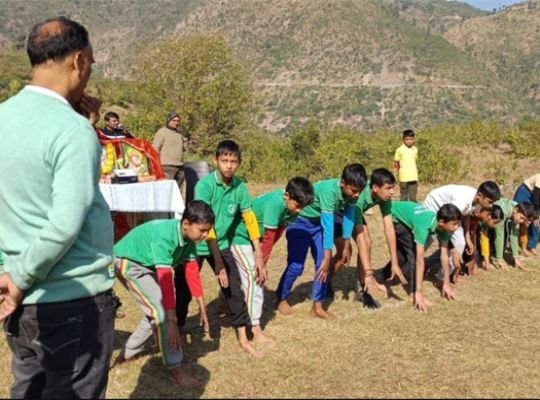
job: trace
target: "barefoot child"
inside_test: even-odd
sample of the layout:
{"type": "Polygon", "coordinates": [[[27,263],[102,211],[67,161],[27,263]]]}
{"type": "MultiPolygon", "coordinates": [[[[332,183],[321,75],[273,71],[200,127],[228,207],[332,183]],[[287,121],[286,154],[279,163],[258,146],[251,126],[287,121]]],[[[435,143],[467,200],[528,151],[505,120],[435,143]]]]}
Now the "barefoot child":
{"type": "MultiPolygon", "coordinates": [[[[358,248],[357,272],[363,299],[368,291],[372,292],[377,290],[385,291],[384,287],[375,280],[371,263],[371,237],[364,216],[365,212],[375,206],[379,205],[382,215],[384,232],[391,260],[392,270],[392,276],[398,276],[402,284],[406,283],[398,264],[396,249],[396,239],[391,212],[392,203],[391,199],[394,192],[396,181],[394,176],[388,169],[380,168],[373,171],[369,181],[356,202],[355,221],[355,228],[353,232],[353,236],[358,248]]],[[[341,237],[336,239],[336,245],[337,251],[335,257],[334,274],[344,265],[340,262],[345,241],[341,237]]],[[[377,308],[375,301],[370,301],[371,308],[377,308]]],[[[363,305],[369,306],[366,300],[363,305]]]]}
{"type": "MultiPolygon", "coordinates": [[[[431,303],[424,298],[422,287],[425,269],[424,262],[424,255],[426,244],[430,235],[436,235],[439,241],[441,253],[440,260],[444,274],[444,281],[442,289],[442,295],[450,300],[455,298],[454,290],[450,284],[448,260],[448,241],[451,234],[456,231],[462,218],[459,210],[454,204],[445,204],[436,213],[416,203],[398,201],[392,203],[391,211],[396,235],[398,260],[404,275],[409,283],[409,290],[414,307],[422,312],[427,312],[431,303]]],[[[392,274],[391,264],[389,262],[382,270],[383,280],[389,279],[392,274]]]]}
{"type": "MultiPolygon", "coordinates": [[[[314,194],[312,185],[307,179],[300,177],[295,177],[287,183],[285,190],[281,189],[262,195],[254,199],[252,207],[257,219],[262,237],[262,244],[263,259],[266,266],[273,246],[279,239],[287,224],[294,220],[302,209],[313,201],[314,194]]],[[[251,318],[251,328],[254,341],[259,343],[271,341],[263,334],[260,324],[260,318],[262,313],[264,296],[263,289],[264,282],[258,274],[255,266],[253,250],[245,224],[238,218],[237,225],[231,247],[242,281],[242,287],[245,295],[249,314],[251,318]]]]}
{"type": "MultiPolygon", "coordinates": [[[[518,203],[510,199],[502,198],[494,203],[501,208],[504,216],[502,223],[496,225],[493,230],[493,264],[496,268],[506,270],[508,267],[504,259],[505,245],[509,240],[513,263],[518,268],[523,268],[519,253],[519,236],[520,226],[528,226],[534,220],[535,214],[535,208],[533,204],[529,202],[525,202],[518,203]]],[[[491,251],[490,250],[490,242],[488,234],[484,233],[481,237],[481,246],[484,263],[486,269],[492,264],[490,260],[491,251]]]]}
{"type": "MultiPolygon", "coordinates": [[[[474,207],[470,215],[469,233],[473,244],[473,252],[464,251],[463,258],[464,263],[470,276],[473,275],[476,265],[476,259],[478,245],[477,240],[477,231],[480,225],[482,230],[486,227],[495,227],[497,223],[501,222],[502,218],[502,210],[499,206],[495,205],[488,207],[474,207]]],[[[434,278],[434,285],[441,290],[443,283],[443,272],[441,268],[440,259],[441,255],[439,249],[433,252],[430,256],[425,259],[426,270],[430,271],[434,278]]],[[[454,269],[450,268],[452,283],[457,283],[458,275],[461,271],[460,269],[454,269]]],[[[449,251],[452,252],[452,244],[450,241],[449,246],[449,251]]],[[[426,248],[433,242],[429,239],[426,248]]]]}
{"type": "MultiPolygon", "coordinates": [[[[236,329],[238,343],[241,349],[251,355],[260,356],[259,352],[254,349],[247,338],[246,327],[250,321],[240,278],[231,249],[231,233],[235,219],[240,215],[246,225],[247,231],[255,252],[255,269],[260,280],[265,281],[267,274],[263,259],[260,241],[260,233],[256,218],[251,208],[251,202],[246,185],[240,180],[234,176],[241,163],[241,153],[238,144],[230,140],[224,140],[218,144],[214,159],[216,170],[199,181],[195,187],[195,198],[203,201],[208,204],[215,213],[216,219],[214,228],[216,240],[200,243],[196,247],[197,261],[200,269],[205,258],[218,275],[216,254],[211,252],[212,242],[217,242],[218,254],[223,260],[228,280],[228,288],[222,287],[222,292],[225,298],[230,313],[232,326],[236,329]]],[[[178,319],[184,319],[187,312],[187,306],[191,298],[190,293],[182,293],[178,298],[181,305],[181,314],[178,319]]],[[[177,280],[177,288],[186,287],[177,280]]]]}
{"type": "Polygon", "coordinates": [[[463,261],[463,255],[466,249],[469,254],[473,254],[475,250],[473,242],[469,232],[470,224],[470,219],[474,210],[480,208],[491,208],[494,202],[500,198],[500,190],[497,184],[492,181],[484,181],[476,190],[472,187],[464,185],[446,185],[432,190],[426,197],[423,205],[431,211],[437,212],[443,204],[454,204],[460,211],[463,217],[462,225],[451,235],[451,251],[450,268],[457,274],[461,268],[463,261]]]}
{"type": "MultiPolygon", "coordinates": [[[[527,179],[526,178],[516,191],[513,200],[517,202],[522,202],[526,201],[532,203],[535,207],[540,209],[540,174],[535,174],[527,179]]],[[[522,239],[521,244],[521,253],[524,257],[537,255],[536,250],[540,235],[540,231],[538,221],[538,217],[534,222],[528,225],[522,224],[520,227],[520,235],[522,239]]]]}
{"type": "MultiPolygon", "coordinates": [[[[322,305],[325,298],[334,239],[334,212],[344,211],[343,224],[343,239],[348,240],[351,236],[354,223],[355,203],[367,180],[365,169],[361,164],[350,164],[344,168],[341,179],[331,179],[318,182],[314,184],[315,197],[313,203],[303,209],[294,223],[288,225],[286,233],[288,257],[287,266],[281,277],[277,290],[278,303],[277,310],[283,314],[287,315],[292,313],[292,309],[287,299],[295,281],[302,273],[308,250],[310,249],[315,262],[315,277],[312,288],[312,299],[313,303],[311,315],[325,319],[334,317],[325,311],[322,305]]],[[[350,258],[349,247],[345,247],[343,254],[344,259],[350,258]]]]}
{"type": "Polygon", "coordinates": [[[169,371],[169,377],[172,382],[181,386],[194,386],[198,384],[197,380],[183,371],[181,365],[183,357],[177,323],[175,306],[174,275],[173,265],[180,263],[191,253],[196,242],[203,241],[207,236],[214,222],[214,213],[203,201],[193,201],[186,207],[181,220],[156,220],[145,223],[133,229],[114,246],[115,264],[117,275],[120,281],[134,297],[145,315],[124,345],[115,364],[131,359],[143,351],[145,343],[153,334],[159,347],[163,360],[169,371]]]}

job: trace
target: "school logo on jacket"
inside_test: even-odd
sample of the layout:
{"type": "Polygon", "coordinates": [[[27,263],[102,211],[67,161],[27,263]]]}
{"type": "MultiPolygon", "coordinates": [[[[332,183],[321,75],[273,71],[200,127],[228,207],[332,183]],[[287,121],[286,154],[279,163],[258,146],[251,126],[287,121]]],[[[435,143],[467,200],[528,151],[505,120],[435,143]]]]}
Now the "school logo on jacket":
{"type": "Polygon", "coordinates": [[[236,204],[229,204],[227,210],[230,215],[235,215],[237,211],[238,207],[236,204]]]}

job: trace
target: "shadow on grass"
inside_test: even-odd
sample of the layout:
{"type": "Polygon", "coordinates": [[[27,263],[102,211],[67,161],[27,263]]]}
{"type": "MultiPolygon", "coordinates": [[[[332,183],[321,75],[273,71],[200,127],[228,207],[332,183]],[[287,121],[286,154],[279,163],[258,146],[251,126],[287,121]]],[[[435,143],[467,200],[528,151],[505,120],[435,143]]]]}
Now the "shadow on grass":
{"type": "MultiPolygon", "coordinates": [[[[198,359],[208,353],[219,350],[219,325],[215,324],[211,326],[210,334],[205,333],[198,325],[198,315],[194,324],[195,317],[189,318],[186,322],[186,328],[181,343],[183,354],[182,368],[190,375],[196,378],[201,384],[195,388],[187,388],[174,385],[169,379],[167,371],[162,361],[157,345],[153,343],[141,356],[151,356],[140,370],[136,386],[129,398],[199,398],[204,392],[206,386],[210,379],[210,372],[204,367],[197,363],[198,359]]],[[[117,335],[129,337],[130,332],[117,331],[117,335]]]]}
{"type": "MultiPolygon", "coordinates": [[[[224,300],[219,296],[207,305],[207,311],[210,324],[210,336],[216,343],[215,351],[219,350],[219,344],[222,328],[228,328],[233,329],[224,300]]],[[[275,291],[269,289],[265,286],[264,291],[264,298],[262,314],[260,320],[260,327],[264,330],[270,321],[274,320],[276,313],[275,307],[276,303],[276,296],[275,291]]],[[[195,325],[201,334],[202,332],[198,325],[198,316],[188,318],[186,326],[195,325]]],[[[248,338],[252,338],[248,328],[248,338]]]]}
{"type": "Polygon", "coordinates": [[[210,372],[204,367],[194,362],[190,362],[185,359],[183,363],[184,370],[191,375],[196,377],[202,384],[195,388],[187,388],[176,386],[169,380],[167,371],[163,365],[160,356],[157,355],[152,357],[145,363],[140,372],[136,387],[128,398],[136,399],[141,398],[200,398],[203,393],[210,378],[210,372]]]}
{"type": "MultiPolygon", "coordinates": [[[[332,277],[331,284],[333,295],[329,291],[323,305],[326,310],[332,304],[334,300],[343,300],[348,301],[355,298],[357,289],[356,278],[356,267],[348,266],[350,267],[344,267],[332,277]]],[[[313,280],[294,286],[287,300],[291,306],[302,303],[311,299],[313,280]]],[[[267,298],[265,298],[265,304],[272,304],[272,310],[275,316],[275,307],[277,303],[277,299],[275,291],[267,291],[267,298]]],[[[304,271],[304,274],[310,272],[304,271]]]]}
{"type": "Polygon", "coordinates": [[[118,350],[122,348],[131,334],[131,332],[115,329],[114,336],[114,345],[113,350],[118,350]]]}

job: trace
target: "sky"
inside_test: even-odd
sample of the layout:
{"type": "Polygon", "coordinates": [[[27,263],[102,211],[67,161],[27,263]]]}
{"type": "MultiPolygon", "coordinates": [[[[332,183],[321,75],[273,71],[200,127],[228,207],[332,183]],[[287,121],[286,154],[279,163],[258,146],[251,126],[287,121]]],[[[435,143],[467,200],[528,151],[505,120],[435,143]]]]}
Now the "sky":
{"type": "Polygon", "coordinates": [[[499,7],[504,5],[508,6],[514,4],[525,1],[526,0],[458,0],[471,5],[477,8],[484,10],[490,11],[494,9],[494,8],[498,9],[499,7]]]}

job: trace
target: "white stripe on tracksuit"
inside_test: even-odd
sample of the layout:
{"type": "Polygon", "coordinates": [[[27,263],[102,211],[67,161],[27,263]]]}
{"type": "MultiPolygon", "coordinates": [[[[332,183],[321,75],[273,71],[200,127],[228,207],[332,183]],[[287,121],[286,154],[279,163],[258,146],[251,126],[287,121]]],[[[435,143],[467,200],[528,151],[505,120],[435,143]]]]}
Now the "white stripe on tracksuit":
{"type": "Polygon", "coordinates": [[[251,245],[244,245],[232,244],[231,249],[241,278],[242,288],[244,292],[247,306],[251,321],[251,326],[258,326],[261,318],[264,298],[264,291],[263,286],[256,283],[255,259],[253,249],[251,245]]]}

